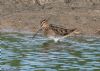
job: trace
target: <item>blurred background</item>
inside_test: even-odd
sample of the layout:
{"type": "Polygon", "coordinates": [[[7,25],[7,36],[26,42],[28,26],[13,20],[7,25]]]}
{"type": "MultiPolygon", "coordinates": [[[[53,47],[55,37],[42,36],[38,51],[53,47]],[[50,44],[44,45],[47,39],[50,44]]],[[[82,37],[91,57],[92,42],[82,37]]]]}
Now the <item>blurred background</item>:
{"type": "Polygon", "coordinates": [[[100,34],[100,0],[0,0],[0,32],[16,32],[27,33],[31,33],[37,30],[40,26],[39,24],[41,20],[45,18],[49,18],[49,23],[51,24],[55,24],[59,25],[64,26],[67,28],[78,28],[79,31],[84,34],[100,34]]]}

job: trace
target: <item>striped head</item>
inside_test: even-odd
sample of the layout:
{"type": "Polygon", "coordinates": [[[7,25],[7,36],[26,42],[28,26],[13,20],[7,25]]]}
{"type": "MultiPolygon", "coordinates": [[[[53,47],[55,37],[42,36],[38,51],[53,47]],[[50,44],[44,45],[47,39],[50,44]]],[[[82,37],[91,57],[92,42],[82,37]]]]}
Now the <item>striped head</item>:
{"type": "Polygon", "coordinates": [[[40,24],[42,28],[48,28],[49,27],[48,20],[45,19],[41,21],[40,24]]]}

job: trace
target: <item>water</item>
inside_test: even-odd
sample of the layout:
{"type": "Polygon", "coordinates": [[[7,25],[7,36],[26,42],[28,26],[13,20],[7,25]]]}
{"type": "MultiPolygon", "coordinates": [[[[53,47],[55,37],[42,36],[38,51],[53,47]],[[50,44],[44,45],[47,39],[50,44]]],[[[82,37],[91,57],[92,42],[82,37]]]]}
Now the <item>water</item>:
{"type": "Polygon", "coordinates": [[[0,60],[0,65],[1,69],[0,71],[100,71],[100,38],[98,37],[81,36],[75,37],[66,38],[64,41],[56,43],[51,40],[49,40],[44,37],[42,37],[38,36],[33,39],[30,37],[33,35],[28,35],[15,33],[9,34],[5,33],[7,34],[0,34],[0,53],[1,51],[0,60]]]}

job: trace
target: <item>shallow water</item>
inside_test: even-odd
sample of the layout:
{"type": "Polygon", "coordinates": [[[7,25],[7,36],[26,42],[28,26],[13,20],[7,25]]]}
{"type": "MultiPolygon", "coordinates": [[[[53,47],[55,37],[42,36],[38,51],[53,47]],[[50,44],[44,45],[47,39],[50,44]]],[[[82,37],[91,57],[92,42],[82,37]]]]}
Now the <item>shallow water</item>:
{"type": "Polygon", "coordinates": [[[49,40],[44,37],[42,37],[38,36],[32,39],[31,36],[33,35],[17,34],[0,34],[0,46],[1,56],[0,63],[1,71],[100,71],[100,38],[98,37],[92,37],[82,36],[66,38],[64,41],[56,43],[51,40],[49,40]]]}

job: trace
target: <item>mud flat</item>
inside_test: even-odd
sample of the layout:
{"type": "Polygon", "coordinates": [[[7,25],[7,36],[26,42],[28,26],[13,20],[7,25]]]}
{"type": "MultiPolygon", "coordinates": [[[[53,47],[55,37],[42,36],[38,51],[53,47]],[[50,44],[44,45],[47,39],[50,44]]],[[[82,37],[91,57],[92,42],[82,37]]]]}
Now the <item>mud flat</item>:
{"type": "MultiPolygon", "coordinates": [[[[39,29],[40,27],[40,21],[45,18],[49,18],[49,23],[52,24],[63,26],[67,28],[77,28],[77,30],[81,33],[79,34],[94,35],[100,35],[100,1],[98,0],[84,0],[80,1],[76,0],[75,1],[71,0],[64,0],[60,1],[60,0],[53,2],[53,0],[49,1],[50,0],[47,0],[44,5],[44,3],[40,3],[40,5],[37,4],[36,5],[34,0],[32,0],[32,2],[27,1],[26,3],[22,2],[20,2],[20,0],[18,0],[19,5],[18,6],[17,2],[11,2],[14,0],[9,0],[6,2],[5,0],[1,0],[0,13],[0,32],[15,32],[28,33],[32,33],[39,29]],[[82,2],[83,1],[85,2],[82,2]]],[[[44,2],[42,1],[38,0],[41,2],[44,2]]],[[[25,0],[22,0],[23,1],[25,0]]]]}

